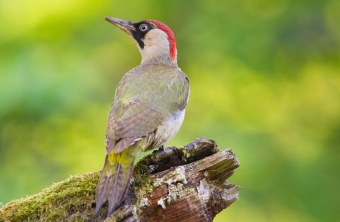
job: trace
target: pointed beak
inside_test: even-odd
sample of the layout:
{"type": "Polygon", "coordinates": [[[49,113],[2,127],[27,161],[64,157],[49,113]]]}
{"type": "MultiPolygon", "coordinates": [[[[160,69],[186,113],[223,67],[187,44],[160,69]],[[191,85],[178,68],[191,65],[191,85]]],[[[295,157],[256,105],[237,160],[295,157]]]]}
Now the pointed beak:
{"type": "Polygon", "coordinates": [[[127,34],[131,35],[131,32],[135,30],[135,28],[130,21],[120,19],[116,18],[105,17],[105,20],[111,23],[116,26],[120,29],[127,33],[127,34]]]}

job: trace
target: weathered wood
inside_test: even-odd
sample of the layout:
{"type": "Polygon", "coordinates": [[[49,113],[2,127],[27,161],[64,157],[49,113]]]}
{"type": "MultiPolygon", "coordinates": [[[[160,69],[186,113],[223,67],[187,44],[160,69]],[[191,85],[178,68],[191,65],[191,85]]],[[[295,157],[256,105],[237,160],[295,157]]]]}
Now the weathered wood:
{"type": "Polygon", "coordinates": [[[181,148],[172,147],[156,151],[139,161],[134,171],[133,178],[127,196],[122,204],[111,217],[107,218],[107,205],[102,208],[98,217],[94,219],[93,214],[95,206],[94,195],[94,190],[98,180],[99,172],[89,173],[71,178],[65,181],[56,184],[36,195],[24,199],[11,202],[0,209],[0,221],[129,221],[148,221],[152,222],[169,221],[185,221],[189,222],[212,221],[216,214],[237,200],[239,187],[224,181],[232,175],[235,169],[239,166],[239,162],[231,150],[219,151],[215,142],[207,139],[197,139],[193,143],[181,148]]]}

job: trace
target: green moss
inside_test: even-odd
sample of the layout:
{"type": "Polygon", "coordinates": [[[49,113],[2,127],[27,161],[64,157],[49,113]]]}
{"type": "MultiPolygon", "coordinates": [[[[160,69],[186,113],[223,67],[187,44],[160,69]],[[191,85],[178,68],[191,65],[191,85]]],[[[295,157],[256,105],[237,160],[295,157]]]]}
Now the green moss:
{"type": "Polygon", "coordinates": [[[99,176],[99,172],[92,172],[94,173],[89,173],[79,176],[74,176],[64,181],[54,184],[40,193],[29,197],[13,201],[0,210],[0,221],[44,221],[60,221],[66,218],[70,221],[87,221],[93,217],[94,201],[94,192],[99,176]]]}

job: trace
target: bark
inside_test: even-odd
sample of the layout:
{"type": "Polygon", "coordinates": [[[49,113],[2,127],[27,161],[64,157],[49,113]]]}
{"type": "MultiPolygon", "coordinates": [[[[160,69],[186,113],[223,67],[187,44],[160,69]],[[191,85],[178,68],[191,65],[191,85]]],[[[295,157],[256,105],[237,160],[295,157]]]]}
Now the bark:
{"type": "Polygon", "coordinates": [[[98,180],[99,172],[88,173],[70,178],[66,180],[55,184],[38,194],[30,196],[24,199],[12,201],[0,209],[0,221],[104,221],[108,222],[113,221],[177,221],[192,221],[196,222],[205,221],[211,221],[217,214],[238,199],[238,186],[229,183],[225,180],[230,177],[238,166],[239,162],[231,150],[219,151],[215,142],[207,139],[198,139],[182,148],[172,147],[158,150],[140,160],[135,168],[130,188],[124,201],[114,214],[107,218],[107,206],[102,207],[100,214],[97,218],[93,218],[95,206],[94,195],[94,190],[98,180]]]}

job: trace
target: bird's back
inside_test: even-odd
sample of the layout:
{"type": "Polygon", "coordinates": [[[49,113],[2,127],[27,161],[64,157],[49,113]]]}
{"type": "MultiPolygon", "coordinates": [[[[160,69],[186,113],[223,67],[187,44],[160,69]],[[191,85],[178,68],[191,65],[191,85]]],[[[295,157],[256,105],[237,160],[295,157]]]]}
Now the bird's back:
{"type": "Polygon", "coordinates": [[[161,126],[164,121],[178,112],[184,110],[186,106],[189,94],[189,87],[187,77],[177,66],[147,65],[140,65],[124,75],[117,88],[113,105],[109,118],[107,130],[107,140],[118,140],[124,138],[131,138],[138,139],[147,135],[157,130],[157,127],[161,126]]]}

